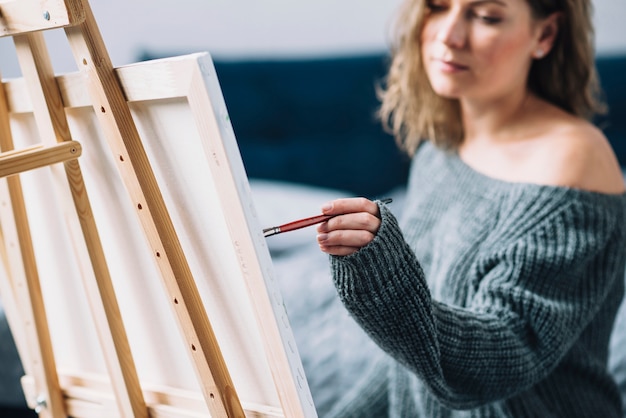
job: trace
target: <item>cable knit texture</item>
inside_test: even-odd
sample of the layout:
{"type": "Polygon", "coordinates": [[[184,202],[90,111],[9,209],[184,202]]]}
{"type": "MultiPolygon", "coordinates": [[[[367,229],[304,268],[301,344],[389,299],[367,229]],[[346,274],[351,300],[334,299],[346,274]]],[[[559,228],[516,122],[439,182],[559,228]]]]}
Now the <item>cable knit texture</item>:
{"type": "Polygon", "coordinates": [[[381,206],[382,227],[372,242],[351,256],[331,257],[333,276],[339,297],[356,321],[390,357],[354,387],[331,415],[342,417],[569,417],[621,417],[622,407],[618,389],[607,371],[608,343],[615,316],[623,295],[626,252],[626,194],[609,195],[568,188],[500,181],[480,174],[461,161],[455,153],[440,150],[425,142],[414,157],[407,200],[400,227],[385,205],[381,206]]]}

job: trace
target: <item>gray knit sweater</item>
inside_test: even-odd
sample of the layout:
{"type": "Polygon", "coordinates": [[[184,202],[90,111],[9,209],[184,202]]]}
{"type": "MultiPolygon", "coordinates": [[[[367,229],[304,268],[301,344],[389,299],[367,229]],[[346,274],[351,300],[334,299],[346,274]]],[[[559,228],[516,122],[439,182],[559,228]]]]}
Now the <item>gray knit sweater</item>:
{"type": "Polygon", "coordinates": [[[623,295],[626,252],[626,195],[609,195],[561,187],[505,182],[484,176],[463,163],[455,153],[446,153],[425,142],[414,158],[401,228],[387,208],[381,205],[382,224],[374,240],[352,256],[330,257],[333,276],[339,296],[350,313],[378,345],[390,355],[354,387],[331,415],[342,417],[567,417],[621,417],[621,400],[616,386],[607,371],[607,347],[615,315],[623,295]]]}

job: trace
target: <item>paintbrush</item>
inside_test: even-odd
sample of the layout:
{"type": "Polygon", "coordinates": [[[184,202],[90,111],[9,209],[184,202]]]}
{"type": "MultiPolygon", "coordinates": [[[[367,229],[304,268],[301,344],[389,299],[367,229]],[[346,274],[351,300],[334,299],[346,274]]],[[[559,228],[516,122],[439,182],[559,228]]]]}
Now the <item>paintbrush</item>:
{"type": "MultiPolygon", "coordinates": [[[[282,233],[296,230],[324,222],[324,221],[339,215],[318,215],[294,221],[278,226],[271,227],[263,229],[264,237],[268,237],[274,235],[282,233]]],[[[387,205],[392,202],[392,198],[388,198],[382,199],[379,201],[387,205]]]]}

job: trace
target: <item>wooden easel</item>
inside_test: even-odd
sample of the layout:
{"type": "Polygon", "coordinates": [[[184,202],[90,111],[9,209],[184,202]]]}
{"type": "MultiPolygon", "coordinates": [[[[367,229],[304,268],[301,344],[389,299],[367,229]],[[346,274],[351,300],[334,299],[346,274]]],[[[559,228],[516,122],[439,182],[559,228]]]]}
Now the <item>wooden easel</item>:
{"type": "MultiPolygon", "coordinates": [[[[316,415],[307,395],[306,382],[300,368],[294,375],[294,355],[284,343],[284,334],[275,318],[277,300],[272,302],[260,280],[261,268],[248,260],[255,251],[254,236],[249,236],[246,226],[234,226],[235,244],[243,254],[241,264],[249,280],[247,286],[255,300],[255,310],[263,336],[263,350],[268,360],[280,402],[280,409],[244,407],[230,374],[175,227],[128,105],[129,93],[123,89],[123,75],[113,68],[87,0],[13,0],[0,3],[0,35],[13,37],[24,81],[17,89],[26,87],[41,144],[23,149],[14,149],[8,94],[0,82],[0,177],[5,178],[0,188],[1,260],[7,269],[0,277],[0,294],[26,373],[23,384],[28,404],[43,417],[92,416],[146,417],[203,416],[205,410],[213,417],[274,416],[300,417],[316,415]],[[79,160],[87,143],[73,140],[65,111],[67,101],[54,74],[41,30],[63,27],[80,71],[75,77],[84,86],[146,237],[201,389],[201,399],[192,394],[145,388],[139,377],[84,179],[79,160]],[[54,177],[64,179],[56,192],[71,196],[65,209],[75,215],[69,226],[79,259],[80,268],[91,272],[83,275],[83,284],[108,372],[108,378],[60,374],[57,369],[35,251],[19,174],[42,168],[50,169],[54,177]]],[[[219,149],[212,151],[217,165],[224,161],[219,149]]],[[[230,193],[234,187],[226,184],[220,193],[230,193]]],[[[4,83],[12,90],[13,83],[4,83]]]]}

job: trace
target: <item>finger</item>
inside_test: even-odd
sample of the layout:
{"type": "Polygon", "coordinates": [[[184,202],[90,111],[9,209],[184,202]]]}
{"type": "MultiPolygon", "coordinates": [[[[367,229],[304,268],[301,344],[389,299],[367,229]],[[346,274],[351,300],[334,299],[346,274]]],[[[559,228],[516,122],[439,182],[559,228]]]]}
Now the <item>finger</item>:
{"type": "Polygon", "coordinates": [[[323,233],[338,230],[363,230],[375,234],[378,230],[380,226],[380,219],[372,214],[365,212],[358,212],[349,214],[336,216],[319,225],[317,229],[319,233],[323,233]]]}
{"type": "Polygon", "coordinates": [[[339,230],[318,234],[317,239],[319,244],[329,247],[336,246],[340,246],[360,248],[370,243],[374,238],[374,234],[368,231],[362,230],[339,230]]]}
{"type": "Polygon", "coordinates": [[[322,213],[330,215],[335,215],[360,212],[366,212],[379,217],[379,210],[377,204],[370,200],[362,197],[352,198],[339,199],[329,202],[322,206],[322,213]]]}
{"type": "Polygon", "coordinates": [[[320,250],[328,254],[338,256],[345,256],[353,254],[357,252],[359,248],[349,247],[337,246],[333,247],[329,247],[320,245],[320,250]]]}

